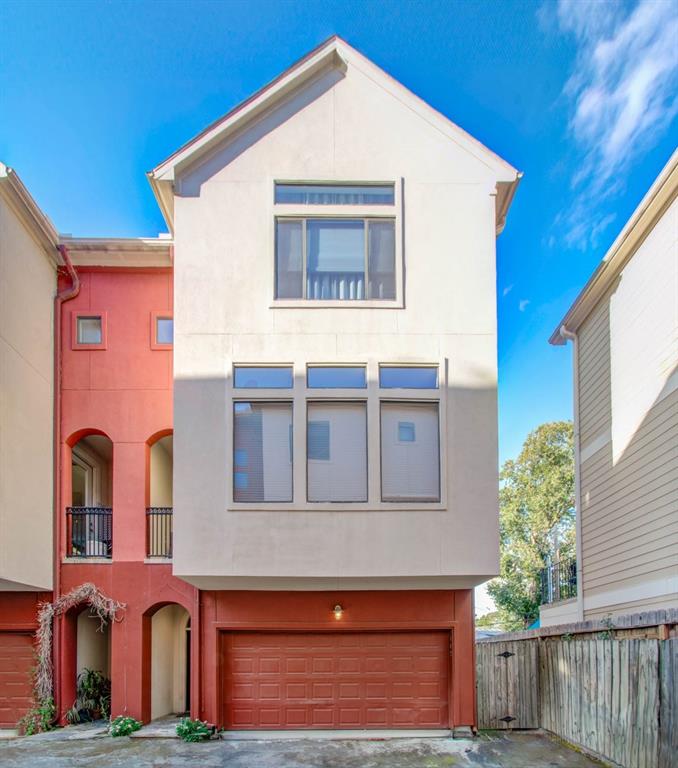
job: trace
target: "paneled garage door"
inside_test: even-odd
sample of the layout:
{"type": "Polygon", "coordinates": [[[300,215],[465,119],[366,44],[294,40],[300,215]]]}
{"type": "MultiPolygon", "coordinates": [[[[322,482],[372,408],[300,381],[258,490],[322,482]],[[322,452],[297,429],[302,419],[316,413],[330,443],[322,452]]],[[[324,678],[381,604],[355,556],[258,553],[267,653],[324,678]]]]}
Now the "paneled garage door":
{"type": "Polygon", "coordinates": [[[30,633],[7,632],[0,632],[0,728],[14,728],[19,720],[29,709],[32,701],[31,678],[31,670],[35,663],[33,653],[33,637],[30,633]]]}
{"type": "Polygon", "coordinates": [[[244,633],[223,634],[223,724],[230,729],[322,728],[448,728],[449,632],[244,633]]]}

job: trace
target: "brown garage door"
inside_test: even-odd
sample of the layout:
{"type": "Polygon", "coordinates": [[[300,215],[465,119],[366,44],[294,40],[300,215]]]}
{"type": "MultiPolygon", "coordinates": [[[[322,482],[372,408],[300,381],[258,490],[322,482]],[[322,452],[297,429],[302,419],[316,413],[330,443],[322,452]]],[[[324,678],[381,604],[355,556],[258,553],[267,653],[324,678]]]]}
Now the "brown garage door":
{"type": "Polygon", "coordinates": [[[223,714],[225,727],[234,729],[317,728],[448,728],[449,632],[327,633],[224,633],[223,640],[223,714]]]}
{"type": "Polygon", "coordinates": [[[19,720],[31,706],[32,701],[31,678],[31,670],[35,663],[33,653],[33,637],[30,633],[0,632],[0,728],[14,728],[19,720]]]}

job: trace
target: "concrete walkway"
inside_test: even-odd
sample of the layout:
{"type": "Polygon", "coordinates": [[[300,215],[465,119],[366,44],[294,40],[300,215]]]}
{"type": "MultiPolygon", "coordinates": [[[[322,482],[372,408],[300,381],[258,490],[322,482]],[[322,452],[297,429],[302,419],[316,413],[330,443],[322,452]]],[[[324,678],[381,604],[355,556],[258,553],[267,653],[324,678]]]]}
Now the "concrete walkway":
{"type": "Polygon", "coordinates": [[[0,765],[4,768],[185,768],[198,765],[202,768],[591,768],[600,764],[538,733],[486,732],[476,739],[454,740],[447,738],[411,738],[380,740],[337,740],[303,739],[255,741],[216,740],[204,743],[190,744],[167,738],[111,738],[97,734],[92,738],[55,738],[29,737],[0,743],[0,765]]]}

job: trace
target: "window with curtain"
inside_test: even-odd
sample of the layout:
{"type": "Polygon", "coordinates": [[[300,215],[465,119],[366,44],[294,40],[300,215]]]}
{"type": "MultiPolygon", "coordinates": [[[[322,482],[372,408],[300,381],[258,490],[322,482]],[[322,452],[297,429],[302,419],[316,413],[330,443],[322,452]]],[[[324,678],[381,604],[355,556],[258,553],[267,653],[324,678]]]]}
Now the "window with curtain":
{"type": "Polygon", "coordinates": [[[233,497],[235,502],[291,502],[293,497],[292,488],[292,403],[235,402],[234,406],[233,455],[233,497]]]}
{"type": "Polygon", "coordinates": [[[348,219],[314,218],[288,219],[280,218],[276,220],[276,299],[334,300],[395,299],[395,219],[352,218],[348,219]]]}
{"type": "Polygon", "coordinates": [[[367,419],[365,402],[323,403],[307,403],[307,493],[309,502],[367,502],[367,419]]]}
{"type": "Polygon", "coordinates": [[[383,501],[423,501],[432,502],[440,500],[440,463],[438,403],[412,403],[382,402],[381,407],[381,473],[383,501]]]}

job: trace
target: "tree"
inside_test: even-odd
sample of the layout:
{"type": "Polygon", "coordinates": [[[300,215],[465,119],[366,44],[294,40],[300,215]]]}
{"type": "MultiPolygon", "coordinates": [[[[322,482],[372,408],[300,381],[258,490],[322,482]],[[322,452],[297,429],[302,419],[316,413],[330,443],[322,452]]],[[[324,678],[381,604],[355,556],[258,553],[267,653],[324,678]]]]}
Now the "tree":
{"type": "Polygon", "coordinates": [[[569,420],[543,424],[529,434],[517,459],[505,461],[500,474],[500,576],[488,584],[488,591],[497,606],[504,628],[508,630],[523,629],[539,617],[539,601],[536,588],[538,573],[550,560],[572,558],[575,549],[574,472],[573,427],[569,420]]]}

